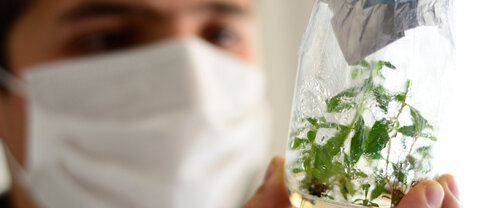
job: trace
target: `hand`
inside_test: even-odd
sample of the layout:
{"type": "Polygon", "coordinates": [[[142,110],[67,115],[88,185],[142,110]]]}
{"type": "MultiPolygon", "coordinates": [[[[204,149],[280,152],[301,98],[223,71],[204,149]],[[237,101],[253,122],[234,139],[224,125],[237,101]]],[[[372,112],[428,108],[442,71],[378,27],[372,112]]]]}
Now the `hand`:
{"type": "Polygon", "coordinates": [[[284,165],[285,159],[282,157],[274,157],[268,167],[265,175],[263,184],[259,188],[254,195],[246,204],[243,208],[287,208],[291,207],[289,200],[288,195],[284,181],[284,165]]]}
{"type": "MultiPolygon", "coordinates": [[[[457,185],[452,175],[443,175],[437,181],[423,181],[417,184],[401,201],[397,208],[460,208],[461,206],[459,202],[457,185]]],[[[288,197],[284,182],[284,157],[274,157],[267,170],[263,183],[252,198],[247,203],[243,208],[287,208],[291,207],[288,197]]]]}
{"type": "Polygon", "coordinates": [[[461,207],[458,196],[458,189],[455,181],[453,176],[449,175],[443,175],[437,181],[424,181],[419,183],[414,187],[410,191],[401,201],[397,208],[459,208],[461,207]]]}

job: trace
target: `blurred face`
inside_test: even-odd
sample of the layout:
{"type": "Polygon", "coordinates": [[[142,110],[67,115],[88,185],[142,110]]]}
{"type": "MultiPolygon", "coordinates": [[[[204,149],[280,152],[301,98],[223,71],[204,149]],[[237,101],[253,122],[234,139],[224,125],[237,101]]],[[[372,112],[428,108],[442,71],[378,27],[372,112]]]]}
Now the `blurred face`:
{"type": "MultiPolygon", "coordinates": [[[[22,75],[25,69],[39,64],[82,56],[91,55],[129,48],[161,40],[196,36],[249,62],[255,62],[255,55],[253,39],[253,29],[250,15],[251,9],[250,0],[35,0],[33,4],[15,25],[10,35],[8,50],[9,54],[8,58],[11,72],[18,76],[22,75]]],[[[2,98],[0,109],[0,135],[5,141],[19,162],[25,163],[25,120],[24,101],[15,95],[9,94],[2,98]]]]}
{"type": "MultiPolygon", "coordinates": [[[[8,44],[8,59],[11,73],[19,77],[30,67],[45,63],[84,56],[93,55],[131,48],[161,40],[176,38],[198,37],[248,62],[255,62],[255,53],[253,39],[253,27],[250,15],[251,9],[250,0],[34,0],[32,5],[17,22],[9,35],[8,44]]],[[[0,136],[18,161],[23,165],[26,161],[26,122],[25,101],[12,93],[8,93],[0,97],[0,136]]],[[[14,184],[13,190],[14,202],[18,207],[31,207],[26,196],[20,188],[14,184]]]]}

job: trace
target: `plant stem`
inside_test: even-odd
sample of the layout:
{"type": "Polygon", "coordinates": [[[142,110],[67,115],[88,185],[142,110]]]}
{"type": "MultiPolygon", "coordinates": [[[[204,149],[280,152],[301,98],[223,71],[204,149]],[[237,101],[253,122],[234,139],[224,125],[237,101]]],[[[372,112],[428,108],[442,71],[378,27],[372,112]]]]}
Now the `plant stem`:
{"type": "Polygon", "coordinates": [[[417,134],[413,137],[414,141],[413,141],[408,154],[407,157],[409,159],[413,150],[414,146],[417,141],[419,137],[419,134],[417,134]]]}
{"type": "MultiPolygon", "coordinates": [[[[413,137],[413,141],[411,145],[407,156],[407,161],[405,162],[409,162],[410,160],[411,155],[414,147],[416,143],[419,138],[419,134],[418,133],[413,137]]],[[[407,191],[408,187],[404,187],[406,188],[403,190],[407,191]]]]}
{"type": "Polygon", "coordinates": [[[386,179],[388,184],[391,189],[391,194],[393,190],[393,189],[390,179],[388,175],[388,170],[389,160],[391,147],[391,143],[392,137],[390,140],[389,138],[388,147],[388,153],[386,159],[386,179]]]}
{"type": "Polygon", "coordinates": [[[397,137],[398,133],[396,129],[397,128],[398,120],[403,110],[406,105],[406,101],[409,90],[409,86],[410,84],[408,80],[408,82],[403,100],[397,115],[396,115],[392,128],[395,132],[391,138],[389,139],[388,146],[388,151],[386,159],[386,179],[389,185],[390,188],[391,186],[391,193],[392,193],[394,189],[393,185],[392,185],[388,175],[388,171],[389,161],[391,149],[391,140],[396,137],[397,137]]]}
{"type": "MultiPolygon", "coordinates": [[[[372,88],[367,88],[369,89],[365,89],[365,90],[362,97],[361,104],[359,105],[354,118],[351,124],[350,125],[350,129],[354,128],[354,126],[359,119],[362,115],[363,114],[366,107],[365,106],[366,96],[370,90],[372,88]]],[[[369,78],[367,79],[372,79],[372,73],[369,78]]]]}

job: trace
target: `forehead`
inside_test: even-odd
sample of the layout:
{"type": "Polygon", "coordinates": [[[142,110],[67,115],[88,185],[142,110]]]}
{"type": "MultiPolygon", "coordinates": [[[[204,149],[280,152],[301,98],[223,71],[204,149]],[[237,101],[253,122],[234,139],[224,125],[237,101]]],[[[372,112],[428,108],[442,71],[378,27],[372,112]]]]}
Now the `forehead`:
{"type": "Polygon", "coordinates": [[[180,13],[201,7],[205,5],[216,3],[229,4],[240,7],[247,10],[251,5],[251,0],[35,0],[32,9],[43,11],[47,18],[59,15],[66,12],[88,4],[104,3],[117,4],[122,4],[132,6],[144,7],[156,10],[156,11],[164,13],[180,13]]]}

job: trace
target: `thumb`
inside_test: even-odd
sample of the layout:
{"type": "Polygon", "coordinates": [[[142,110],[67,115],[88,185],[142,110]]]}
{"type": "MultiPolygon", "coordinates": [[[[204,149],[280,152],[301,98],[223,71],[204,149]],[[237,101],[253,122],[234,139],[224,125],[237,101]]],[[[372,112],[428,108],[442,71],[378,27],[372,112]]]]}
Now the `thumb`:
{"type": "Polygon", "coordinates": [[[271,162],[266,172],[266,175],[264,179],[264,182],[259,188],[251,199],[247,203],[244,207],[247,208],[286,208],[291,207],[288,197],[287,191],[285,187],[284,178],[284,157],[275,157],[271,162]]]}
{"type": "Polygon", "coordinates": [[[419,183],[414,187],[411,190],[401,201],[397,207],[398,208],[441,208],[444,198],[444,191],[441,185],[434,181],[424,181],[419,183]]]}

